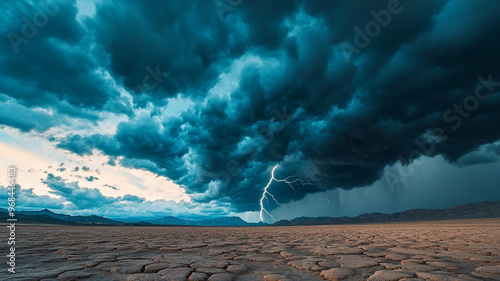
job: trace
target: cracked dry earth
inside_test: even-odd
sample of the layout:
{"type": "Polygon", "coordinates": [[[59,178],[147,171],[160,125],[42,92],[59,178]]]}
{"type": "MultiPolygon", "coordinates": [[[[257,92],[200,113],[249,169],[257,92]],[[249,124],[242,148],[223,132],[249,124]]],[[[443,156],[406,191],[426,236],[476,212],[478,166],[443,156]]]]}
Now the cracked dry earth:
{"type": "Polygon", "coordinates": [[[10,280],[182,280],[236,281],[255,280],[273,281],[278,280],[500,280],[500,219],[488,220],[358,225],[287,227],[89,227],[48,226],[21,226],[17,228],[16,274],[8,276],[10,280]]]}

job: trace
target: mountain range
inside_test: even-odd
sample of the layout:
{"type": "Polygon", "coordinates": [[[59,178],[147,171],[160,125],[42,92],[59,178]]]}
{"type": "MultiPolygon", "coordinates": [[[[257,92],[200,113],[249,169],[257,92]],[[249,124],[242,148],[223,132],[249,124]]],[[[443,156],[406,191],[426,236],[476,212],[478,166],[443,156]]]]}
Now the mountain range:
{"type": "Polygon", "coordinates": [[[194,220],[180,219],[176,217],[171,216],[167,216],[161,219],[151,220],[146,220],[146,222],[154,224],[165,225],[182,225],[205,226],[244,226],[257,225],[259,224],[249,223],[236,216],[230,217],[221,217],[205,219],[198,220],[194,220]]]}
{"type": "MultiPolygon", "coordinates": [[[[137,219],[133,219],[115,220],[96,215],[84,216],[74,216],[63,214],[59,214],[46,209],[36,211],[17,211],[15,218],[17,218],[20,223],[41,224],[55,224],[78,225],[117,225],[140,226],[176,225],[177,226],[256,226],[261,224],[247,223],[239,217],[220,217],[195,220],[180,219],[180,218],[169,216],[159,219],[147,219],[143,220],[137,219]]],[[[0,208],[0,219],[4,220],[10,218],[7,210],[0,208]]]]}
{"type": "MultiPolygon", "coordinates": [[[[315,225],[345,224],[376,223],[389,222],[439,220],[488,218],[500,217],[500,201],[495,202],[484,202],[461,205],[448,209],[414,209],[391,214],[377,213],[368,213],[353,217],[301,217],[290,220],[281,220],[271,225],[276,226],[315,225]]],[[[146,219],[132,218],[115,220],[96,215],[84,216],[74,216],[55,213],[47,209],[36,211],[17,211],[15,218],[17,218],[19,223],[34,224],[90,225],[142,226],[256,226],[266,225],[263,223],[249,223],[236,216],[230,217],[224,217],[208,218],[193,220],[179,218],[172,216],[168,216],[158,219],[146,219]]],[[[9,218],[7,210],[0,208],[0,221],[9,218]]]]}
{"type": "Polygon", "coordinates": [[[367,213],[354,217],[301,217],[290,220],[281,220],[273,224],[279,226],[304,225],[319,225],[342,224],[378,223],[387,222],[417,221],[440,220],[466,219],[487,218],[491,218],[500,217],[500,201],[492,202],[484,202],[459,205],[449,209],[414,209],[390,214],[378,213],[367,213]]]}

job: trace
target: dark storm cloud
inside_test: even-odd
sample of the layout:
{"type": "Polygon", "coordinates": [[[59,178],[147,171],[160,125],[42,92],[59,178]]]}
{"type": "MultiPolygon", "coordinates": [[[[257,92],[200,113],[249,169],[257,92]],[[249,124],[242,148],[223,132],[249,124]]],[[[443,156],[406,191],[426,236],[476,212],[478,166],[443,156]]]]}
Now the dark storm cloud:
{"type": "MultiPolygon", "coordinates": [[[[43,208],[58,209],[63,208],[65,202],[59,199],[52,198],[46,195],[38,195],[33,192],[33,189],[24,189],[16,188],[16,200],[21,200],[25,203],[23,203],[24,210],[31,209],[39,210],[39,209],[43,208]]],[[[0,186],[0,193],[1,191],[0,198],[2,200],[8,200],[8,187],[0,186]]]]}
{"type": "MultiPolygon", "coordinates": [[[[16,99],[16,103],[10,102],[9,106],[24,107],[35,109],[42,108],[64,115],[92,120],[97,120],[97,115],[91,111],[101,109],[106,105],[109,99],[117,100],[118,94],[102,77],[99,72],[103,62],[97,62],[92,55],[92,39],[86,35],[86,30],[75,19],[77,10],[72,1],[54,1],[2,1],[0,8],[3,12],[0,30],[2,35],[0,42],[0,93],[16,99]]],[[[5,124],[25,130],[35,129],[40,132],[64,120],[55,116],[48,122],[51,116],[45,116],[41,112],[24,109],[31,116],[27,116],[28,121],[15,123],[12,119],[1,117],[0,121],[5,124]]]]}
{"type": "MultiPolygon", "coordinates": [[[[166,176],[174,180],[180,179],[187,171],[184,162],[181,158],[188,150],[187,144],[182,142],[183,135],[188,134],[180,130],[181,123],[172,121],[168,124],[162,124],[154,119],[144,118],[130,122],[126,122],[120,123],[114,136],[109,136],[95,135],[85,138],[78,135],[72,135],[60,142],[58,146],[82,155],[86,155],[91,154],[92,149],[96,148],[104,152],[111,157],[115,156],[125,156],[120,162],[122,166],[148,170],[160,175],[166,176]],[[169,127],[164,127],[164,125],[169,125],[169,127]]],[[[85,166],[81,170],[88,171],[85,166]]]]}
{"type": "Polygon", "coordinates": [[[85,177],[86,180],[90,182],[97,180],[99,180],[99,178],[92,176],[88,176],[90,177],[85,177]]]}
{"type": "Polygon", "coordinates": [[[17,128],[23,132],[27,132],[33,130],[39,132],[44,132],[52,127],[62,123],[65,118],[62,115],[60,120],[55,120],[49,113],[30,109],[16,103],[14,99],[5,97],[5,96],[0,94],[0,124],[17,128]]]}
{"type": "Polygon", "coordinates": [[[114,190],[118,190],[118,188],[117,187],[106,184],[103,185],[106,187],[108,187],[114,190]]]}
{"type": "Polygon", "coordinates": [[[80,188],[76,182],[68,183],[61,178],[49,173],[46,180],[43,182],[51,189],[50,193],[61,196],[62,197],[76,206],[80,209],[89,209],[112,203],[112,198],[104,196],[96,189],[80,188]]]}
{"type": "Polygon", "coordinates": [[[474,151],[459,158],[457,162],[461,165],[467,166],[468,165],[472,165],[486,163],[492,163],[497,162],[500,158],[500,142],[496,142],[491,144],[485,145],[474,151]]]}
{"type": "Polygon", "coordinates": [[[104,1],[98,5],[96,19],[88,22],[88,27],[107,53],[110,60],[110,69],[114,76],[123,79],[124,85],[136,95],[136,101],[144,101],[177,95],[180,92],[196,95],[204,95],[219,74],[221,65],[227,65],[231,59],[244,52],[244,39],[237,28],[225,25],[214,13],[210,5],[204,2],[149,1],[104,1]],[[168,71],[168,76],[161,74],[168,71]]]}
{"type": "Polygon", "coordinates": [[[91,209],[113,204],[124,200],[139,203],[144,201],[144,199],[131,195],[126,195],[122,197],[108,197],[103,195],[98,189],[94,189],[82,187],[81,188],[77,182],[69,182],[61,178],[49,173],[45,181],[43,181],[50,189],[49,193],[60,196],[62,201],[70,202],[77,210],[91,209]]]}
{"type": "MultiPolygon", "coordinates": [[[[58,145],[58,147],[66,149],[71,151],[79,155],[88,155],[92,154],[92,150],[93,148],[94,147],[89,144],[85,143],[85,141],[83,137],[79,135],[71,135],[62,140],[58,145]]],[[[89,168],[84,166],[81,170],[88,171],[84,168],[89,168]]]]}
{"type": "MultiPolygon", "coordinates": [[[[95,148],[109,156],[109,164],[144,169],[169,178],[181,185],[198,201],[232,202],[235,211],[256,210],[262,189],[269,180],[272,167],[277,163],[276,178],[284,178],[292,174],[315,185],[294,185],[295,190],[283,183],[272,183],[271,190],[283,202],[301,198],[309,193],[338,188],[351,188],[368,185],[380,178],[385,167],[399,161],[406,163],[416,150],[432,155],[440,154],[453,164],[466,155],[500,139],[499,55],[500,39],[500,1],[392,1],[247,1],[238,6],[221,21],[211,2],[131,1],[104,1],[96,6],[96,15],[80,24],[74,22],[75,8],[70,5],[59,15],[68,22],[66,36],[49,33],[20,47],[19,55],[5,59],[9,68],[20,64],[24,69],[1,75],[0,90],[26,106],[65,103],[75,106],[119,112],[116,93],[108,89],[102,79],[94,77],[96,68],[105,69],[133,95],[133,103],[123,107],[130,119],[119,124],[114,134],[72,134],[58,140],[58,146],[81,155],[91,155],[95,148]],[[192,105],[178,116],[162,117],[161,112],[174,96],[190,100],[192,105]],[[42,95],[30,100],[30,89],[6,82],[33,80],[42,95]],[[215,87],[229,72],[239,72],[232,77],[237,87],[215,87]],[[73,58],[49,63],[49,58],[33,58],[41,50],[50,55],[73,58]],[[440,144],[428,143],[434,128],[442,129],[440,144]],[[150,116],[135,116],[129,112],[131,108],[150,108],[150,116]],[[51,66],[42,74],[33,69],[51,66]],[[45,39],[56,36],[62,37],[58,41],[45,39]],[[346,46],[358,48],[350,53],[346,46]],[[84,49],[90,41],[91,50],[84,49]]],[[[471,156],[463,164],[490,160],[471,156]]]]}

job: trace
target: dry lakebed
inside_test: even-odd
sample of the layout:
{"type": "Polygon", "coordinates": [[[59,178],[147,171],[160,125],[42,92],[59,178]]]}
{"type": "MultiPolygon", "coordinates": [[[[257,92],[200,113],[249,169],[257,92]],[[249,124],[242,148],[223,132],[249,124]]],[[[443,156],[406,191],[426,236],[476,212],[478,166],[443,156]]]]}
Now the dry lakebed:
{"type": "Polygon", "coordinates": [[[118,227],[94,226],[60,226],[22,225],[17,228],[16,273],[11,275],[6,271],[0,275],[12,280],[200,280],[218,281],[233,280],[238,281],[263,280],[267,281],[302,280],[500,280],[500,219],[469,220],[396,223],[379,224],[277,227],[118,227]]]}

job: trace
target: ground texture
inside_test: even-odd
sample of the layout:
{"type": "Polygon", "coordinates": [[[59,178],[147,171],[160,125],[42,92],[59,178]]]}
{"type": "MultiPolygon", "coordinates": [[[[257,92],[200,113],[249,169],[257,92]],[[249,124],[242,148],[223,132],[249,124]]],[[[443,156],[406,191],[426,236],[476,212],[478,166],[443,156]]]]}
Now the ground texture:
{"type": "Polygon", "coordinates": [[[205,280],[213,281],[232,280],[238,281],[253,280],[273,281],[278,280],[500,280],[500,220],[487,220],[361,225],[287,227],[210,228],[204,227],[78,227],[56,226],[21,226],[17,227],[16,274],[8,274],[6,266],[0,280],[205,280]]]}

